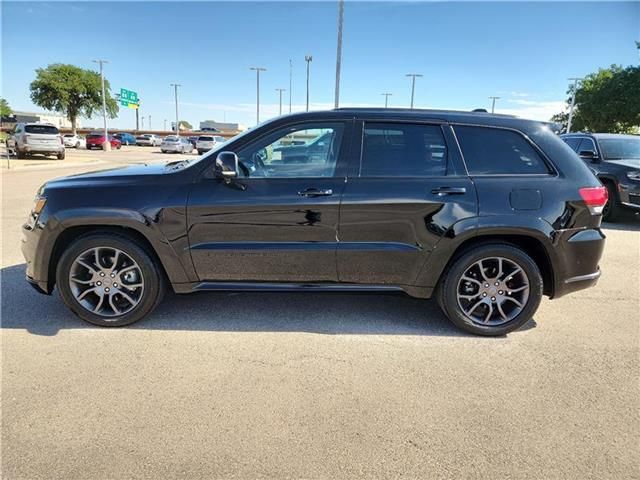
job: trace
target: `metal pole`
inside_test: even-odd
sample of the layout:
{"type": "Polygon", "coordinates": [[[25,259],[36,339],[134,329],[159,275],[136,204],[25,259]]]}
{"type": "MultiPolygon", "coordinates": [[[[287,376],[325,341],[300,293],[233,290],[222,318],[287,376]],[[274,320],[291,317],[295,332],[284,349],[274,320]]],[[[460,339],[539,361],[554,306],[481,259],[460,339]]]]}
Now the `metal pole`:
{"type": "Polygon", "coordinates": [[[391,94],[393,93],[382,93],[381,95],[385,97],[385,108],[388,108],[388,97],[393,95],[391,94]]]}
{"type": "Polygon", "coordinates": [[[148,118],[148,127],[151,131],[152,126],[151,128],[151,115],[149,115],[148,118]]]}
{"type": "Polygon", "coordinates": [[[495,106],[496,100],[501,98],[502,97],[494,96],[487,97],[492,100],[492,102],[491,113],[493,114],[495,110],[495,106]]]}
{"type": "Polygon", "coordinates": [[[574,77],[567,80],[574,81],[571,103],[570,106],[569,118],[568,116],[567,130],[566,133],[570,133],[572,124],[575,101],[578,82],[582,79],[574,77]]]}
{"type": "Polygon", "coordinates": [[[250,67],[250,70],[256,70],[256,110],[257,120],[256,124],[260,124],[260,71],[266,71],[266,68],[260,67],[250,67]]]}
{"type": "Polygon", "coordinates": [[[289,79],[289,113],[293,112],[292,111],[292,74],[293,70],[292,65],[292,61],[293,60],[289,59],[290,72],[289,79]]]}
{"type": "Polygon", "coordinates": [[[412,79],[411,99],[410,108],[413,109],[414,107],[415,85],[415,81],[417,77],[419,78],[424,76],[421,74],[406,74],[407,77],[411,77],[412,79]]]}
{"type": "Polygon", "coordinates": [[[343,19],[344,13],[344,0],[339,0],[338,25],[337,51],[336,58],[336,74],[335,97],[334,108],[339,108],[340,84],[341,67],[342,47],[343,19]]]}
{"type": "Polygon", "coordinates": [[[136,130],[137,132],[140,128],[139,127],[139,105],[136,109],[136,130]]]}
{"type": "Polygon", "coordinates": [[[179,121],[178,100],[178,87],[182,86],[180,84],[169,84],[174,87],[175,107],[175,111],[176,121],[175,125],[176,135],[178,136],[180,135],[179,130],[179,121]]]}
{"type": "Polygon", "coordinates": [[[282,92],[286,91],[286,89],[278,88],[275,90],[279,92],[279,115],[282,115],[282,92]]]}
{"type": "Polygon", "coordinates": [[[309,102],[310,96],[309,98],[310,92],[309,93],[310,78],[310,63],[312,60],[312,56],[310,55],[305,55],[305,60],[307,64],[306,71],[306,111],[309,111],[309,102]]]}
{"type": "Polygon", "coordinates": [[[97,60],[93,60],[93,62],[98,63],[100,67],[101,84],[102,98],[103,122],[103,126],[105,142],[103,145],[103,149],[107,151],[110,150],[110,143],[108,137],[107,122],[106,101],[105,84],[103,68],[103,64],[109,63],[107,60],[99,59],[97,60]]]}
{"type": "Polygon", "coordinates": [[[164,126],[163,131],[166,131],[167,119],[164,119],[164,126]]]}
{"type": "Polygon", "coordinates": [[[144,130],[144,116],[141,116],[141,129],[144,130]]]}

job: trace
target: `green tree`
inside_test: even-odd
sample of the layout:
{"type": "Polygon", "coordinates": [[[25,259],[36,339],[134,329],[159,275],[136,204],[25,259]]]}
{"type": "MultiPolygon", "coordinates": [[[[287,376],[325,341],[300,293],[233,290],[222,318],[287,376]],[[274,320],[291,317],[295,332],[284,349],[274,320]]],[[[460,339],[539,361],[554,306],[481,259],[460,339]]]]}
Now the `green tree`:
{"type": "Polygon", "coordinates": [[[0,116],[4,117],[7,116],[11,115],[13,112],[8,103],[5,99],[0,97],[0,116]]]}
{"type": "MultiPolygon", "coordinates": [[[[640,66],[631,66],[624,68],[618,65],[613,65],[609,68],[601,69],[585,77],[577,88],[572,126],[572,131],[583,130],[598,132],[627,133],[636,131],[640,125],[640,66]]],[[[567,112],[554,115],[551,120],[561,123],[566,127],[568,116],[567,112]]],[[[570,105],[573,92],[573,87],[569,87],[567,104],[570,105]]]]}
{"type": "Polygon", "coordinates": [[[191,124],[187,121],[183,120],[180,120],[179,123],[179,129],[182,130],[190,130],[193,128],[191,124]]]}
{"type": "MultiPolygon", "coordinates": [[[[47,68],[36,69],[36,78],[30,85],[32,102],[45,109],[65,114],[71,122],[74,134],[76,131],[76,124],[78,116],[90,117],[96,112],[100,111],[102,107],[101,75],[95,71],[83,69],[73,65],[65,64],[51,64],[47,68]]],[[[105,92],[107,113],[110,118],[114,118],[118,111],[117,101],[111,96],[110,85],[105,78],[105,92]]]]}

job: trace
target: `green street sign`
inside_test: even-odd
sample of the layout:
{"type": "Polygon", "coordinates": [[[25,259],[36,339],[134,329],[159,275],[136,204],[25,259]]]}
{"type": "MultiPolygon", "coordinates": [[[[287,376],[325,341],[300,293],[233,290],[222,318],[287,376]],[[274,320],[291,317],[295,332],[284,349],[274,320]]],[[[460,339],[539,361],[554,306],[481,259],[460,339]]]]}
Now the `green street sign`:
{"type": "Polygon", "coordinates": [[[132,91],[122,88],[121,87],[120,94],[120,102],[121,106],[137,109],[139,106],[139,101],[137,92],[132,91]]]}

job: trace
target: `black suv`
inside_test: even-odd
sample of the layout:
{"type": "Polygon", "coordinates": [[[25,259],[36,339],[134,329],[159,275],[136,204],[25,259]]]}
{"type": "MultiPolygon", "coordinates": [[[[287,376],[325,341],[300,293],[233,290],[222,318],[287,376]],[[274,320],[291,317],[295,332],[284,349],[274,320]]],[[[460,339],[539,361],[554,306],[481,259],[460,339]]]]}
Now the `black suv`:
{"type": "Polygon", "coordinates": [[[640,136],[633,135],[607,134],[572,133],[560,136],[588,165],[601,181],[608,189],[609,200],[603,212],[603,220],[608,221],[615,221],[623,209],[640,210],[640,136]]]}
{"type": "Polygon", "coordinates": [[[27,262],[27,280],[48,295],[56,284],[65,303],[82,319],[101,326],[123,326],[143,318],[159,303],[167,284],[177,293],[211,290],[262,291],[403,292],[422,299],[435,295],[444,313],[460,328],[481,335],[502,335],[519,327],[533,317],[543,294],[553,298],[594,285],[600,274],[598,265],[605,239],[599,228],[608,193],[590,170],[565,143],[541,123],[485,113],[388,109],[339,109],[282,116],[244,133],[200,158],[158,165],[132,166],[52,180],[41,187],[25,228],[22,248],[27,262]],[[301,145],[315,145],[319,137],[324,148],[295,148],[301,145]]]}

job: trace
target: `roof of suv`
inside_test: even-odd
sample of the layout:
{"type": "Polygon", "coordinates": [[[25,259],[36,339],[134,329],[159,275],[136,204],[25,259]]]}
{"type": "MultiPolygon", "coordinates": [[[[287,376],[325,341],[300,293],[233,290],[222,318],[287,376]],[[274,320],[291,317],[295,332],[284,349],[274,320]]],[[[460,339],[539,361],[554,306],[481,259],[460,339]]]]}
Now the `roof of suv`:
{"type": "Polygon", "coordinates": [[[640,138],[640,135],[628,134],[603,133],[580,132],[574,132],[570,133],[561,135],[561,137],[581,136],[592,137],[599,139],[631,138],[635,139],[640,138]]]}

